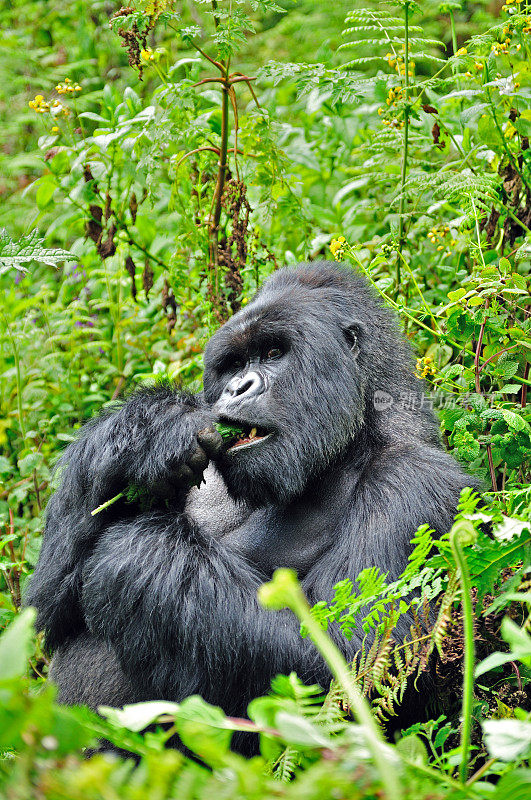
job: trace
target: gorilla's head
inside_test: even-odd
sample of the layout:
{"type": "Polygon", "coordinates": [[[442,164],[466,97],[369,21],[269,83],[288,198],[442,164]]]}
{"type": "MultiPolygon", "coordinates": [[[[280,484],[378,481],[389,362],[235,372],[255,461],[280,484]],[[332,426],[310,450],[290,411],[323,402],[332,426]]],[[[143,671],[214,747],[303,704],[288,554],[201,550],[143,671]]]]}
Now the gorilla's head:
{"type": "MultiPolygon", "coordinates": [[[[222,423],[239,424],[245,433],[222,452],[218,465],[232,494],[259,506],[269,501],[285,502],[303,491],[310,480],[316,478],[340,458],[365,458],[383,437],[399,434],[407,436],[422,426],[417,412],[417,422],[396,403],[403,391],[419,392],[421,388],[412,373],[410,350],[398,332],[393,317],[374,296],[364,278],[347,268],[329,262],[315,262],[277,271],[244,309],[231,318],[211,339],[205,351],[204,397],[222,423]],[[373,394],[378,391],[393,399],[388,408],[376,410],[373,394]]],[[[433,422],[425,413],[424,426],[433,429],[433,422]]]]}

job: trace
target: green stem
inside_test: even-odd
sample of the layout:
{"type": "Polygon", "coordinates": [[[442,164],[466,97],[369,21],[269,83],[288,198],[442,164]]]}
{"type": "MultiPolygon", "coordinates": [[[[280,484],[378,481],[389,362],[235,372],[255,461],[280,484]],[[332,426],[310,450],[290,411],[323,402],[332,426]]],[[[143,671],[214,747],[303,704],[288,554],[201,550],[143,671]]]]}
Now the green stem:
{"type": "Polygon", "coordinates": [[[363,729],[367,744],[377,769],[388,800],[400,800],[403,794],[394,763],[395,759],[392,749],[386,744],[371,712],[369,705],[357,687],[347,663],[340,651],[328,635],[323,630],[312,615],[310,607],[293,570],[279,569],[274,573],[272,582],[260,586],[258,593],[259,602],[267,608],[278,609],[285,607],[290,608],[307,630],[312,641],[328,665],[333,676],[343,690],[349,706],[357,721],[363,729]]]}
{"type": "Polygon", "coordinates": [[[17,405],[20,431],[24,440],[26,438],[26,434],[23,416],[22,395],[22,383],[19,354],[17,346],[8,321],[3,311],[0,311],[5,324],[8,337],[10,341],[15,363],[17,394],[17,405]]]}
{"type": "Polygon", "coordinates": [[[124,496],[124,492],[121,492],[115,496],[102,504],[90,512],[92,516],[96,515],[110,506],[116,502],[124,496]]]}
{"type": "Polygon", "coordinates": [[[432,311],[425,298],[418,284],[411,267],[408,262],[399,251],[399,256],[408,271],[423,305],[435,328],[433,332],[443,336],[443,333],[440,328],[438,322],[434,316],[432,311]]]}
{"type": "Polygon", "coordinates": [[[408,150],[409,142],[409,114],[410,110],[409,105],[409,1],[404,4],[404,26],[405,34],[404,65],[405,69],[404,78],[404,97],[405,101],[404,114],[404,129],[402,153],[401,184],[401,189],[399,211],[398,251],[396,265],[396,296],[398,296],[400,290],[401,280],[400,259],[405,239],[404,213],[405,211],[405,187],[407,175],[408,150]]]}
{"type": "Polygon", "coordinates": [[[461,716],[462,720],[460,742],[461,758],[459,766],[459,775],[461,783],[465,784],[467,779],[471,742],[475,655],[473,613],[471,595],[471,585],[468,565],[462,549],[462,545],[472,543],[472,537],[475,537],[475,531],[472,524],[467,520],[460,520],[454,524],[450,532],[450,543],[454,559],[459,571],[462,599],[464,640],[463,695],[461,716]]]}
{"type": "Polygon", "coordinates": [[[453,52],[454,57],[457,52],[457,40],[454,15],[453,10],[454,9],[450,9],[449,14],[450,18],[451,32],[452,44],[453,52]]]}

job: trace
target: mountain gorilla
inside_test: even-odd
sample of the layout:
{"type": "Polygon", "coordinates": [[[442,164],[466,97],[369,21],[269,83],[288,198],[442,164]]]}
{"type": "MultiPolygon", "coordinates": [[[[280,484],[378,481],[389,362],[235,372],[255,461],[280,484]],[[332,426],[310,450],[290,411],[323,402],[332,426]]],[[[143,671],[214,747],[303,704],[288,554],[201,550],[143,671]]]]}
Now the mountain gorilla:
{"type": "MultiPolygon", "coordinates": [[[[374,565],[395,579],[406,565],[413,533],[424,522],[440,533],[450,529],[461,489],[471,482],[439,445],[437,424],[430,410],[420,404],[422,385],[413,373],[411,352],[391,313],[374,296],[361,275],[323,261],[277,271],[248,306],[234,316],[210,339],[205,352],[204,392],[194,396],[166,386],[137,391],[119,408],[89,422],[62,457],[62,483],[50,501],[43,547],[26,601],[39,609],[38,623],[55,653],[50,674],[59,687],[59,700],[67,704],[115,705],[162,698],[177,701],[196,692],[233,715],[243,715],[250,699],[267,692],[273,676],[295,670],[304,681],[327,686],[331,675],[310,641],[300,637],[298,620],[288,611],[274,613],[258,606],[256,589],[280,565],[295,568],[311,603],[330,597],[335,583],[374,565]],[[132,484],[150,490],[151,510],[121,499],[95,515],[90,512],[132,484]],[[227,442],[212,425],[216,421],[239,425],[242,432],[227,442]]],[[[361,633],[347,641],[335,630],[330,631],[348,659],[359,649],[361,633]]]]}

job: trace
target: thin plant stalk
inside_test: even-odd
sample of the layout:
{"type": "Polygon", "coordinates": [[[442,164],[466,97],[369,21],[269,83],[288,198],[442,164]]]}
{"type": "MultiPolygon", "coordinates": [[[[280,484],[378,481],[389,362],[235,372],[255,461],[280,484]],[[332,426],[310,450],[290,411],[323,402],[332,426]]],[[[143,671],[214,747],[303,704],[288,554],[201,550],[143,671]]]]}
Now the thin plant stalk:
{"type": "Polygon", "coordinates": [[[22,381],[18,349],[15,338],[12,332],[8,321],[3,311],[0,311],[6,327],[6,331],[11,344],[15,365],[17,393],[17,407],[20,429],[23,441],[25,439],[26,435],[23,412],[22,399],[22,381]]]}
{"type": "Polygon", "coordinates": [[[401,800],[402,790],[395,766],[392,749],[385,742],[368,704],[355,683],[345,658],[327,633],[325,633],[312,615],[308,602],[297,580],[295,572],[289,569],[276,569],[272,581],[259,587],[258,594],[259,601],[264,607],[276,610],[289,607],[306,629],[313,643],[328,665],[333,676],[342,688],[349,706],[357,721],[363,728],[367,744],[381,779],[387,800],[401,800]]]}
{"type": "Polygon", "coordinates": [[[456,31],[454,13],[452,8],[449,11],[451,31],[453,53],[451,53],[455,56],[457,52],[457,38],[456,31]]]}
{"type": "Polygon", "coordinates": [[[404,244],[405,234],[404,216],[405,210],[405,187],[407,174],[409,136],[409,26],[409,1],[404,4],[404,65],[405,69],[404,74],[404,97],[405,101],[404,112],[404,121],[402,155],[401,180],[399,215],[398,250],[396,264],[396,294],[399,294],[401,282],[401,275],[400,258],[404,244]]]}
{"type": "Polygon", "coordinates": [[[467,780],[471,741],[475,654],[473,616],[470,575],[467,562],[462,549],[463,544],[471,543],[475,534],[473,526],[468,520],[462,520],[455,523],[450,532],[450,543],[454,559],[459,572],[459,578],[461,586],[464,637],[463,694],[461,715],[462,719],[460,741],[461,760],[459,766],[459,778],[463,785],[467,780]]]}

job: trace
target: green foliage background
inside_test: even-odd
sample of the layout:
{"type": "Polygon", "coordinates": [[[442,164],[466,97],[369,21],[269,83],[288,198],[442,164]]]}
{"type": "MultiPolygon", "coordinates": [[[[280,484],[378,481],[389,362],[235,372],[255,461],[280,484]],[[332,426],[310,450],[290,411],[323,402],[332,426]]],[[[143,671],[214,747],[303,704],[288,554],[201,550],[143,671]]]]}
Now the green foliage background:
{"type": "MultiPolygon", "coordinates": [[[[195,703],[183,711],[165,710],[214,772],[163,748],[164,731],[141,738],[134,717],[98,716],[56,707],[51,686],[36,694],[49,662],[19,605],[24,584],[36,561],[54,462],[84,421],[139,382],[166,375],[198,389],[201,378],[201,350],[210,335],[277,266],[315,258],[343,259],[362,272],[397,313],[418,354],[417,370],[440,417],[443,443],[486,488],[481,513],[472,497],[463,498],[461,514],[477,531],[463,549],[473,589],[477,655],[488,659],[473,688],[475,726],[470,742],[448,707],[429,724],[410,731],[397,746],[406,796],[513,796],[530,785],[529,539],[531,420],[529,405],[531,202],[531,11],[525,2],[339,2],[328,6],[313,0],[141,1],[124,7],[109,1],[5,0],[0,11],[0,475],[0,622],[10,626],[1,641],[0,690],[6,711],[0,713],[0,782],[9,797],[179,797],[236,796],[373,797],[379,790],[378,770],[363,748],[363,731],[338,712],[346,692],[340,681],[325,701],[292,678],[279,679],[273,697],[248,712],[262,739],[262,758],[247,762],[227,750],[231,730],[220,711],[195,703]],[[77,751],[100,735],[144,757],[139,768],[100,757],[82,763],[77,751]],[[500,535],[496,540],[477,530],[481,514],[500,535]]],[[[363,627],[375,635],[351,670],[378,717],[393,712],[408,679],[422,671],[434,651],[446,666],[464,645],[460,606],[463,572],[446,541],[437,545],[422,528],[405,579],[389,587],[377,573],[345,577],[331,606],[320,603],[312,612],[322,628],[337,622],[348,636],[360,608],[372,608],[363,627]],[[437,622],[429,633],[398,646],[391,629],[415,588],[434,609],[437,622]]]]}

